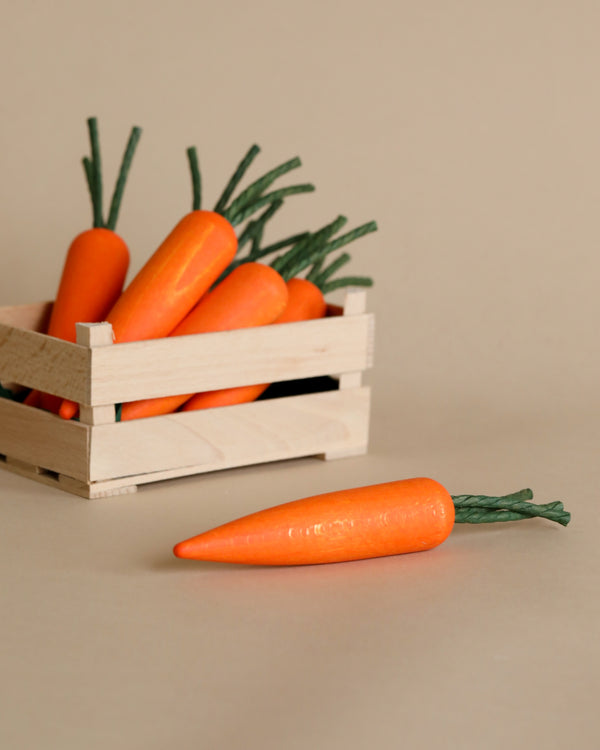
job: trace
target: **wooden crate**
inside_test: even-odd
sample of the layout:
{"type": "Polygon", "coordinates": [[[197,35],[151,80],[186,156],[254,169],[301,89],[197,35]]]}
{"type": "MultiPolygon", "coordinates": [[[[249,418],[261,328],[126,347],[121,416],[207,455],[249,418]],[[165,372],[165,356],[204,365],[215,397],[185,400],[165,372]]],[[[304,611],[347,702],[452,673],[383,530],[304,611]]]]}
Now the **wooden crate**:
{"type": "Polygon", "coordinates": [[[27,386],[79,402],[80,421],[71,421],[6,398],[0,398],[0,467],[87,498],[134,492],[143,483],[233,467],[313,455],[328,459],[360,454],[367,450],[371,390],[362,384],[362,372],[372,364],[374,315],[366,313],[366,292],[361,289],[349,289],[341,307],[330,307],[326,319],[112,345],[112,327],[106,323],[77,325],[77,343],[70,343],[42,334],[51,309],[51,303],[0,308],[0,382],[4,387],[27,386]],[[133,400],[265,382],[308,384],[325,375],[329,389],[263,399],[251,403],[121,422],[115,422],[115,404],[133,400]]]}

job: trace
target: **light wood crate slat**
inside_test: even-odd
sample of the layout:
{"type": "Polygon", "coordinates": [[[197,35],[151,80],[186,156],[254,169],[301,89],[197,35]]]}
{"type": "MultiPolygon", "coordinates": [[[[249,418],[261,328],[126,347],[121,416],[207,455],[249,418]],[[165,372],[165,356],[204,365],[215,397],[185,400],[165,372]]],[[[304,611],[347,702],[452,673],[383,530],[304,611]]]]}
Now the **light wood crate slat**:
{"type": "Polygon", "coordinates": [[[45,331],[47,327],[53,305],[52,301],[15,306],[0,307],[0,322],[7,325],[35,331],[45,331]]]}
{"type": "Polygon", "coordinates": [[[89,428],[76,422],[68,422],[44,411],[5,399],[0,398],[0,453],[7,457],[25,462],[34,466],[73,477],[87,483],[89,476],[88,468],[89,456],[89,428]]]}
{"type": "Polygon", "coordinates": [[[91,353],[87,348],[33,331],[14,327],[0,323],[0,382],[13,382],[80,402],[88,402],[90,395],[89,380],[91,353]]]}
{"type": "Polygon", "coordinates": [[[91,353],[92,371],[91,406],[176,394],[189,393],[256,383],[281,381],[363,370],[370,365],[370,358],[373,318],[372,314],[364,314],[190,336],[183,336],[94,348],[91,353]]]}
{"type": "Polygon", "coordinates": [[[90,464],[90,482],[167,471],[182,471],[189,474],[257,463],[330,452],[337,455],[364,452],[367,443],[370,394],[369,387],[358,388],[260,401],[236,406],[182,413],[126,422],[94,426],[91,441],[90,464]]]}
{"type": "Polygon", "coordinates": [[[0,309],[0,382],[31,387],[79,402],[81,422],[61,420],[58,416],[6,399],[0,399],[0,465],[12,472],[83,497],[98,497],[135,492],[139,484],[234,467],[314,455],[333,458],[361,454],[367,451],[371,389],[361,385],[363,371],[372,365],[374,315],[366,313],[366,295],[363,289],[349,289],[343,306],[329,306],[327,319],[133,343],[112,344],[112,328],[106,323],[77,325],[77,345],[35,332],[46,325],[52,302],[0,309]],[[296,381],[328,375],[323,392],[282,396],[229,407],[173,414],[127,422],[115,422],[114,404],[144,398],[265,382],[296,381]],[[339,379],[339,389],[330,391],[331,377],[339,379]]]}

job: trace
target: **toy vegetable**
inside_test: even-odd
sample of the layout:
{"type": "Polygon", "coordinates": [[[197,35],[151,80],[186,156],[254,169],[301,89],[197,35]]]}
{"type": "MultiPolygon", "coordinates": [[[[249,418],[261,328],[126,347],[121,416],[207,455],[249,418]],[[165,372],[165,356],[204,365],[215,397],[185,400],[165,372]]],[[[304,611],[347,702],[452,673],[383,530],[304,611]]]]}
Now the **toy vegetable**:
{"type": "MultiPolygon", "coordinates": [[[[276,324],[305,321],[323,317],[326,312],[325,294],[334,289],[350,285],[359,286],[371,286],[373,281],[368,277],[359,277],[355,276],[332,278],[336,271],[351,259],[347,253],[340,254],[327,268],[323,267],[326,255],[348,243],[377,229],[377,224],[373,221],[358,227],[312,251],[318,258],[305,278],[294,276],[287,281],[288,300],[284,310],[274,322],[276,324]]],[[[262,383],[201,392],[196,394],[181,407],[181,411],[190,411],[251,402],[260,397],[270,384],[262,383]]],[[[260,256],[260,250],[255,250],[247,257],[260,256]]],[[[305,242],[307,238],[303,237],[298,242],[305,242]]]]}
{"type": "Polygon", "coordinates": [[[193,147],[187,150],[192,175],[193,191],[192,211],[180,221],[129,285],[107,316],[107,321],[112,324],[116,342],[123,342],[168,336],[186,316],[232,261],[237,251],[237,237],[234,228],[259,209],[290,194],[315,190],[311,184],[290,186],[265,195],[264,191],[275,179],[300,165],[300,160],[295,158],[277,167],[253,183],[227,206],[227,201],[258,150],[255,145],[247,154],[213,211],[201,210],[201,184],[196,152],[193,147]]]}
{"type": "MultiPolygon", "coordinates": [[[[130,260],[129,250],[123,239],[115,231],[126,180],[141,132],[139,127],[132,128],[122,161],[106,220],[103,211],[103,188],[98,130],[96,117],[87,120],[91,147],[91,158],[85,157],[83,162],[93,208],[93,228],[85,231],[75,238],[68,250],[48,325],[47,334],[67,341],[76,342],[76,322],[98,322],[104,319],[122,291],[130,260]]],[[[25,402],[30,405],[39,404],[47,410],[58,411],[61,399],[52,395],[31,391],[25,402]]]]}
{"type": "Polygon", "coordinates": [[[442,543],[449,535],[455,523],[487,523],[519,520],[539,516],[567,526],[571,518],[560,501],[537,506],[527,501],[534,497],[530,489],[500,497],[469,495],[451,496],[441,484],[429,478],[413,478],[323,494],[290,502],[263,510],[225,524],[179,543],[173,548],[176,557],[199,560],[262,565],[295,565],[340,562],[428,550],[442,543]]]}
{"type": "MultiPolygon", "coordinates": [[[[312,184],[293,185],[265,194],[265,190],[279,177],[300,165],[300,160],[296,157],[276,167],[250,185],[228,204],[229,199],[259,150],[257,146],[253,146],[241,162],[212,211],[201,210],[201,181],[196,150],[192,147],[187,152],[192,178],[193,195],[191,212],[182,218],[121,295],[106,316],[106,321],[112,324],[115,342],[127,342],[168,336],[181,322],[231,263],[236,255],[238,242],[235,227],[261,208],[280,201],[286,196],[315,190],[312,184]]],[[[58,410],[61,417],[69,419],[76,415],[78,405],[65,399],[58,410]]]]}
{"type": "MultiPolygon", "coordinates": [[[[199,302],[169,336],[177,336],[222,331],[269,324],[277,319],[285,309],[288,299],[287,281],[307,264],[307,254],[298,252],[298,246],[294,246],[275,260],[271,266],[255,261],[240,264],[208,293],[199,302]]],[[[139,400],[122,404],[121,421],[161,415],[173,412],[192,397],[193,393],[139,400]]],[[[344,217],[340,217],[322,229],[323,236],[328,236],[346,221],[344,217]]],[[[313,246],[307,243],[306,250],[313,246]]]]}

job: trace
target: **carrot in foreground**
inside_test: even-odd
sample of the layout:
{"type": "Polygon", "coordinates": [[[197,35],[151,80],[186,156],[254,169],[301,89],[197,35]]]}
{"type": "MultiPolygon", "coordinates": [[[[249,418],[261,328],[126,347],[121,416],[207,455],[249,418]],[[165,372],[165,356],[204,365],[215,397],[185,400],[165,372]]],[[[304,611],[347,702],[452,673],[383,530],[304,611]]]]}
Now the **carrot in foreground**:
{"type": "Polygon", "coordinates": [[[179,543],[173,549],[175,556],[188,559],[258,565],[298,565],[341,562],[428,550],[441,544],[449,535],[455,523],[487,523],[522,520],[533,517],[542,517],[567,526],[571,517],[560,501],[537,506],[527,501],[534,497],[529,489],[499,497],[472,495],[451,496],[441,484],[429,478],[413,478],[317,495],[269,508],[230,522],[179,543]]]}
{"type": "MultiPolygon", "coordinates": [[[[91,147],[91,158],[85,157],[83,163],[90,193],[93,212],[93,227],[79,234],[73,241],[67,253],[46,334],[69,341],[76,342],[76,322],[98,322],[104,319],[122,291],[130,260],[129,250],[123,239],[115,231],[126,180],[141,132],[139,127],[133,127],[124,153],[107,218],[103,216],[103,189],[99,140],[96,117],[87,120],[91,147]]],[[[39,405],[56,413],[62,401],[59,397],[32,391],[24,402],[30,405],[39,405]]]]}

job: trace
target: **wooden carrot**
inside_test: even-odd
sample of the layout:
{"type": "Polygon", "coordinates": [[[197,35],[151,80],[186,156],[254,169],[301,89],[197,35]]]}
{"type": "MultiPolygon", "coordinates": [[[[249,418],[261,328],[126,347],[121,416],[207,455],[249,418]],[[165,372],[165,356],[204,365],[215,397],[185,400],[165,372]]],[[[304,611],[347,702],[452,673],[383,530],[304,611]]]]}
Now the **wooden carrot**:
{"type": "MultiPolygon", "coordinates": [[[[105,318],[112,325],[116,343],[165,337],[176,328],[234,259],[237,251],[237,238],[235,227],[261,208],[281,200],[288,195],[315,190],[311,184],[293,185],[267,194],[263,193],[277,178],[300,165],[300,161],[297,157],[273,169],[253,183],[228,204],[229,199],[259,149],[253,146],[238,167],[212,211],[201,210],[201,179],[196,150],[193,146],[187,150],[193,188],[192,211],[182,218],[120,296],[105,318]]],[[[77,412],[77,404],[66,400],[61,403],[59,414],[66,419],[72,418],[77,412]]]]}
{"type": "MultiPolygon", "coordinates": [[[[288,294],[286,281],[295,275],[296,269],[304,267],[315,241],[307,241],[294,246],[268,266],[257,262],[250,262],[239,265],[205,296],[198,303],[183,321],[171,332],[171,336],[187,335],[228,330],[272,323],[285,310],[288,294]],[[274,270],[277,264],[282,271],[274,270]]],[[[175,394],[171,396],[140,400],[123,404],[121,411],[121,421],[172,413],[195,394],[175,394]]],[[[328,237],[347,220],[341,216],[314,235],[319,240],[328,237]]]]}
{"type": "MultiPolygon", "coordinates": [[[[175,336],[222,331],[268,324],[277,318],[285,308],[288,294],[285,282],[281,276],[269,266],[259,263],[248,263],[240,266],[204,297],[170,335],[175,336]]],[[[194,394],[179,394],[171,396],[127,402],[122,405],[121,421],[170,413],[187,401],[194,394]]]]}
{"type": "Polygon", "coordinates": [[[263,510],[225,524],[179,543],[174,548],[174,554],[179,558],[244,564],[284,566],[340,562],[429,550],[442,543],[449,535],[455,523],[477,523],[519,520],[539,516],[567,525],[571,517],[560,502],[536,505],[526,501],[534,497],[529,489],[501,497],[473,496],[451,496],[441,484],[429,478],[415,478],[327,493],[290,502],[263,510]]]}
{"type": "MultiPolygon", "coordinates": [[[[99,138],[96,118],[89,118],[88,125],[91,147],[91,159],[86,157],[83,162],[93,209],[93,228],[83,232],[74,239],[67,253],[47,331],[48,335],[69,341],[76,342],[76,322],[98,322],[104,319],[122,291],[130,260],[129,250],[123,239],[114,231],[118,217],[127,176],[141,132],[137,126],[132,129],[125,151],[106,220],[103,214],[103,192],[99,138]]],[[[57,412],[62,399],[55,396],[32,391],[25,400],[28,405],[39,405],[48,410],[57,412]]]]}
{"type": "Polygon", "coordinates": [[[229,204],[228,199],[259,149],[255,145],[247,154],[212,211],[201,210],[201,181],[196,150],[192,147],[187,151],[192,177],[193,193],[192,212],[184,216],[133,280],[107,316],[107,321],[112,324],[116,342],[122,342],[163,337],[169,335],[181,322],[231,263],[237,251],[237,238],[235,227],[250,215],[264,206],[279,201],[292,190],[308,191],[315,188],[311,185],[292,186],[266,196],[262,193],[275,179],[300,165],[300,160],[295,158],[275,168],[251,185],[229,204]]]}
{"type": "MultiPolygon", "coordinates": [[[[282,313],[273,323],[277,324],[304,321],[324,317],[327,307],[324,295],[331,289],[346,285],[356,285],[371,286],[372,280],[367,277],[346,277],[332,282],[331,277],[339,268],[351,259],[347,253],[342,254],[324,270],[323,265],[324,257],[331,252],[332,245],[336,249],[378,228],[375,222],[370,222],[355,229],[332,242],[322,244],[320,254],[306,278],[294,276],[287,281],[288,295],[287,305],[282,313]]],[[[265,383],[240,386],[197,393],[181,407],[181,411],[190,411],[251,402],[260,397],[270,384],[265,383]]],[[[315,256],[317,248],[312,248],[311,257],[315,256]]],[[[302,235],[298,241],[303,243],[306,236],[302,235]]],[[[259,255],[259,251],[255,250],[253,255],[259,255]]]]}

